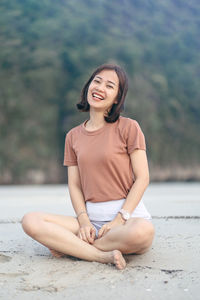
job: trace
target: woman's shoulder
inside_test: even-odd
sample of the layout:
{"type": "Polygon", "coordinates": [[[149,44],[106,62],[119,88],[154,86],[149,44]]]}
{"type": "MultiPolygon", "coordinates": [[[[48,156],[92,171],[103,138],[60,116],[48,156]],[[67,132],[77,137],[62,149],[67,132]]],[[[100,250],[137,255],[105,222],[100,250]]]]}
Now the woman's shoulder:
{"type": "Polygon", "coordinates": [[[134,136],[137,137],[139,135],[143,135],[143,132],[137,120],[126,117],[120,116],[118,126],[118,130],[120,135],[125,139],[126,139],[130,136],[134,136]]]}
{"type": "Polygon", "coordinates": [[[133,127],[137,127],[139,126],[138,122],[134,119],[128,117],[120,116],[119,119],[119,127],[122,129],[126,129],[133,126],[133,127]]]}
{"type": "Polygon", "coordinates": [[[81,124],[76,126],[72,128],[67,132],[66,133],[67,136],[73,136],[77,134],[79,134],[81,129],[82,123],[81,124]]]}

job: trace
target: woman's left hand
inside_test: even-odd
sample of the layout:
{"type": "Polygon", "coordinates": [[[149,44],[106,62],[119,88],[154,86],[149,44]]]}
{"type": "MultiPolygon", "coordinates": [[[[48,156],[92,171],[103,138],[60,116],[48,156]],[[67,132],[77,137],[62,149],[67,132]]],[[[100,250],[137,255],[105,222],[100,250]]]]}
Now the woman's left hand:
{"type": "Polygon", "coordinates": [[[124,221],[119,213],[113,220],[103,225],[100,229],[98,233],[98,238],[100,238],[104,236],[108,231],[113,228],[120,225],[124,225],[125,223],[125,219],[124,221]]]}

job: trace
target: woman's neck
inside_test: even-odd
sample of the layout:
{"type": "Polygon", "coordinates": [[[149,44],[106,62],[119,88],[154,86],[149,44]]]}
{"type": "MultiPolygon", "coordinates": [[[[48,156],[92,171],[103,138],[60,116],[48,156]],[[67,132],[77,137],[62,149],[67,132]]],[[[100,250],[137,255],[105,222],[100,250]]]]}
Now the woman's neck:
{"type": "Polygon", "coordinates": [[[91,129],[98,129],[104,126],[106,122],[104,118],[104,114],[101,113],[103,112],[90,112],[90,118],[86,124],[86,128],[87,127],[91,129]]]}

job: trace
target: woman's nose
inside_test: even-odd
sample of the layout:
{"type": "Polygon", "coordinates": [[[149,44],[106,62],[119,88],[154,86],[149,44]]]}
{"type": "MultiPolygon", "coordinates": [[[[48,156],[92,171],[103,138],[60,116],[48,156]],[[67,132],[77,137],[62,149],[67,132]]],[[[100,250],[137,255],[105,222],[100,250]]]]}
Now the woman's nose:
{"type": "Polygon", "coordinates": [[[96,90],[100,91],[104,91],[104,87],[103,83],[101,83],[96,86],[96,90]]]}

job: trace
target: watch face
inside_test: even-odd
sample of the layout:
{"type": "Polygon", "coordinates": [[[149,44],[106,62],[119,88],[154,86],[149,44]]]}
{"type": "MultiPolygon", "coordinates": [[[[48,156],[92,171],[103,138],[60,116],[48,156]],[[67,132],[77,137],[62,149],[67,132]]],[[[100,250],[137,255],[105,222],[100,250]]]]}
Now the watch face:
{"type": "Polygon", "coordinates": [[[130,216],[129,212],[126,211],[122,209],[118,212],[120,212],[123,218],[123,219],[127,221],[130,217],[130,216]]]}
{"type": "Polygon", "coordinates": [[[124,215],[123,215],[125,220],[128,220],[129,218],[129,213],[124,213],[124,215]]]}

